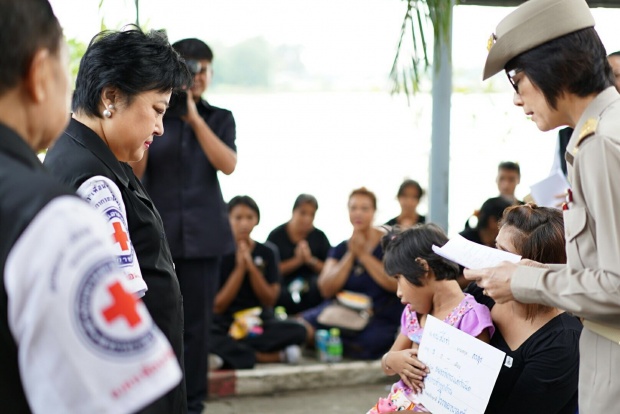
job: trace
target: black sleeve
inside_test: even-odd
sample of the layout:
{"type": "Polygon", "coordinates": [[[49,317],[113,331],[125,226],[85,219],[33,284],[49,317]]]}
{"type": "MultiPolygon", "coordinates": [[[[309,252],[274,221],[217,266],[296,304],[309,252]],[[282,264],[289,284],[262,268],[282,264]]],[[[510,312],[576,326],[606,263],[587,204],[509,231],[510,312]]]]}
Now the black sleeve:
{"type": "Polygon", "coordinates": [[[277,244],[278,240],[278,229],[280,228],[276,228],[272,230],[267,237],[266,240],[272,242],[272,243],[277,244]]]}
{"type": "Polygon", "coordinates": [[[273,254],[274,254],[274,258],[276,265],[276,267],[279,267],[280,261],[281,261],[278,246],[270,240],[266,240],[264,244],[269,248],[271,249],[273,254]]]}
{"type": "Polygon", "coordinates": [[[325,234],[321,231],[317,229],[316,243],[312,243],[315,245],[310,246],[313,255],[317,257],[320,261],[326,261],[328,253],[331,247],[330,243],[325,234]]]}
{"type": "MultiPolygon", "coordinates": [[[[483,294],[483,289],[478,286],[475,282],[471,282],[462,292],[472,295],[477,302],[486,306],[491,310],[495,304],[495,301],[491,298],[483,294]]],[[[461,273],[462,275],[462,268],[461,273]]]]}
{"type": "Polygon", "coordinates": [[[263,245],[261,253],[264,257],[265,263],[264,272],[264,276],[266,280],[269,284],[279,283],[280,281],[278,266],[274,251],[270,247],[263,245]]]}
{"type": "Polygon", "coordinates": [[[271,247],[275,247],[278,255],[278,260],[282,260],[282,250],[286,243],[286,237],[285,228],[282,226],[278,226],[270,232],[266,240],[265,244],[271,247]]]}

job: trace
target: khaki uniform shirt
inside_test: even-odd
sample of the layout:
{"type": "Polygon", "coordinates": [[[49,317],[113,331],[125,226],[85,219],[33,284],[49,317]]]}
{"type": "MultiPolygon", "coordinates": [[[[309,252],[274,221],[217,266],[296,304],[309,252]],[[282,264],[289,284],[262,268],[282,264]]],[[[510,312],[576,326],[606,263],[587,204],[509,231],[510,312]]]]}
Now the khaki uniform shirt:
{"type": "MultiPolygon", "coordinates": [[[[520,266],[512,279],[511,287],[516,300],[526,303],[539,303],[558,307],[591,321],[620,329],[620,96],[614,87],[609,87],[598,95],[588,106],[577,124],[567,148],[566,156],[573,197],[568,210],[564,211],[567,259],[567,266],[555,265],[548,269],[520,266]]],[[[580,342],[579,414],[620,412],[620,345],[592,331],[586,321],[580,342]]]]}

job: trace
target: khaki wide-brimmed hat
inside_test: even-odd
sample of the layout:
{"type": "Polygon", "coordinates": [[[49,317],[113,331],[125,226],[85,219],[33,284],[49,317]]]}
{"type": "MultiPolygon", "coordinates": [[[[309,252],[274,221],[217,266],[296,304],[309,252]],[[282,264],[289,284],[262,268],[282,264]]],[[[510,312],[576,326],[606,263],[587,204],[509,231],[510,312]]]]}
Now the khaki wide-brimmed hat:
{"type": "Polygon", "coordinates": [[[573,32],[590,27],[595,25],[594,19],[585,0],[528,0],[502,20],[498,25],[495,33],[491,35],[487,46],[489,50],[483,74],[483,81],[501,71],[510,60],[518,55],[549,41],[573,32]]]}

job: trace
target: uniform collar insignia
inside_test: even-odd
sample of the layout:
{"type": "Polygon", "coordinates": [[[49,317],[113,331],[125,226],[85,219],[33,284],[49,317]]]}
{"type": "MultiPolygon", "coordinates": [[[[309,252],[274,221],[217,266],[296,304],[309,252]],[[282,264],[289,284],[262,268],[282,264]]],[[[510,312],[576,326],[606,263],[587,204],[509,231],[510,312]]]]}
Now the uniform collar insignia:
{"type": "Polygon", "coordinates": [[[578,139],[575,146],[573,150],[573,154],[576,154],[578,152],[578,148],[583,141],[589,137],[595,134],[596,129],[598,124],[598,118],[588,118],[583,125],[579,133],[578,139]]]}

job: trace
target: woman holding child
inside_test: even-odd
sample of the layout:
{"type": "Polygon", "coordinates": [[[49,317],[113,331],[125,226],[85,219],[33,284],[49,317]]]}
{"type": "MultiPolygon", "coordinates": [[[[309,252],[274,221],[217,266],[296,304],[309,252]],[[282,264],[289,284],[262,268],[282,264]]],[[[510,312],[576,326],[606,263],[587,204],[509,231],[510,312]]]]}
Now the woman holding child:
{"type": "MultiPolygon", "coordinates": [[[[386,272],[396,277],[399,284],[397,295],[408,304],[403,314],[400,333],[392,348],[381,360],[386,375],[399,375],[402,379],[393,386],[387,399],[382,398],[369,414],[397,411],[401,409],[426,411],[415,399],[427,371],[424,363],[417,359],[417,344],[421,340],[425,314],[438,315],[446,322],[487,342],[504,352],[506,356],[486,410],[487,414],[536,413],[574,414],[577,409],[577,393],[579,354],[578,347],[581,325],[577,318],[554,307],[535,304],[525,304],[514,301],[498,304],[484,294],[481,288],[472,283],[464,294],[454,287],[454,281],[449,278],[451,266],[455,266],[431,252],[431,245],[443,245],[447,240],[440,230],[425,226],[408,230],[399,235],[389,235],[385,259],[386,272]],[[462,300],[470,303],[464,311],[454,308],[445,319],[446,310],[464,296],[462,300]],[[489,325],[489,314],[495,326],[489,325]],[[489,329],[481,331],[480,325],[489,329]]],[[[544,262],[565,263],[563,216],[559,210],[529,204],[510,207],[504,213],[497,239],[497,248],[520,255],[524,258],[544,262]]]]}
{"type": "MultiPolygon", "coordinates": [[[[577,396],[579,353],[578,345],[582,326],[577,318],[557,308],[538,304],[526,304],[515,301],[498,304],[484,294],[481,288],[472,283],[466,290],[491,309],[492,318],[497,330],[490,344],[506,353],[506,363],[502,367],[486,410],[488,414],[534,413],[547,414],[574,414],[577,409],[577,396]]],[[[529,204],[511,207],[505,210],[496,241],[497,248],[542,263],[566,263],[563,217],[560,210],[529,204]]]]}

